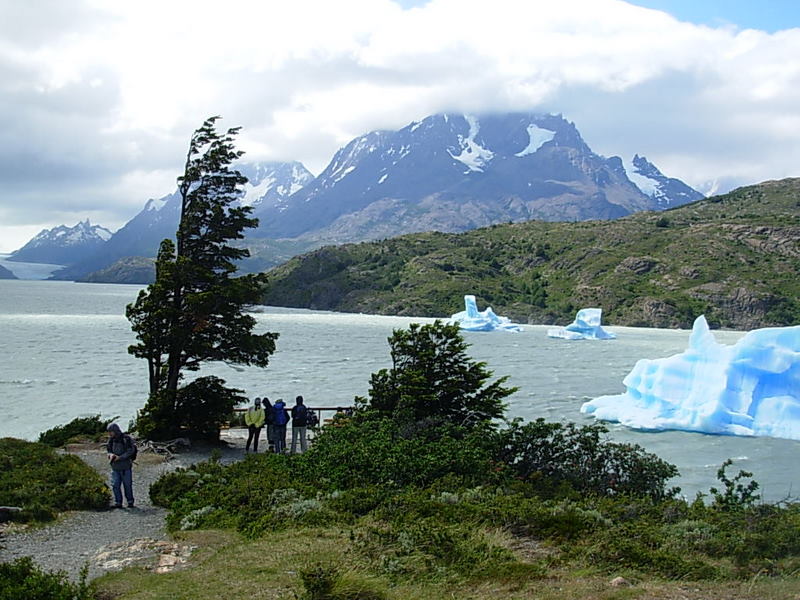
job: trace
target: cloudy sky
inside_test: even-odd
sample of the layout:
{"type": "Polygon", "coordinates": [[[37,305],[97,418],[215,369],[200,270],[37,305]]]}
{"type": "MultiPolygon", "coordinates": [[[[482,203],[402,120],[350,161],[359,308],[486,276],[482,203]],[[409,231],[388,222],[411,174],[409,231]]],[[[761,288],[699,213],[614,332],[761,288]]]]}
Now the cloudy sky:
{"type": "Polygon", "coordinates": [[[660,0],[626,2],[619,0],[230,0],[224,3],[204,0],[0,0],[0,253],[17,249],[42,229],[88,219],[115,231],[142,209],[147,199],[171,193],[182,166],[190,133],[209,115],[222,114],[224,127],[243,126],[238,144],[250,160],[299,160],[318,175],[339,147],[358,135],[376,129],[397,129],[436,112],[534,111],[560,113],[575,123],[592,150],[606,156],[645,155],[667,175],[678,177],[705,193],[800,174],[800,3],[795,0],[660,0]]]}

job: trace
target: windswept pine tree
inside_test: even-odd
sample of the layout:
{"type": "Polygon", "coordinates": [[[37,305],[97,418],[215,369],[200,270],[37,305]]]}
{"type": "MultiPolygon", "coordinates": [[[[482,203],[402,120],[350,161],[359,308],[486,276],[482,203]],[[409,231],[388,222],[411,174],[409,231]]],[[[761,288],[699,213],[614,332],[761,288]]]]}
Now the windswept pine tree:
{"type": "Polygon", "coordinates": [[[147,360],[149,377],[149,399],[139,415],[137,424],[140,434],[153,438],[168,437],[187,429],[201,435],[216,436],[223,420],[241,398],[237,390],[225,387],[225,381],[215,377],[202,377],[180,387],[185,371],[197,371],[203,362],[217,361],[266,367],[275,348],[277,333],[254,334],[256,320],[244,311],[245,306],[260,302],[267,281],[263,273],[235,277],[236,261],[249,256],[248,250],[232,247],[230,241],[244,238],[243,230],[258,226],[257,219],[249,217],[251,209],[237,204],[247,178],[230,166],[244,154],[233,145],[240,128],[233,128],[222,134],[216,130],[217,117],[211,117],[194,133],[190,142],[183,175],[177,179],[182,203],[175,245],[168,239],[162,242],[156,264],[156,281],[140,293],[135,303],[128,306],[126,313],[139,342],[129,347],[130,354],[147,360]]]}

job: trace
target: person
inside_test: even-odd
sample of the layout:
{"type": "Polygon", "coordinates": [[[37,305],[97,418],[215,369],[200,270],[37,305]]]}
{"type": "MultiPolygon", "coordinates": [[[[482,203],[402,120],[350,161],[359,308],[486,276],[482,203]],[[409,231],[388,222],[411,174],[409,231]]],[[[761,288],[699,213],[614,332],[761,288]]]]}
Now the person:
{"type": "Polygon", "coordinates": [[[274,452],[274,438],[273,425],[274,417],[272,404],[267,396],[264,396],[263,401],[262,400],[265,415],[266,437],[268,445],[268,452],[274,452]]]}
{"type": "Polygon", "coordinates": [[[273,439],[276,453],[281,454],[286,451],[286,434],[287,424],[290,420],[289,411],[285,408],[285,404],[282,399],[278,399],[273,406],[273,439]]]}
{"type": "Polygon", "coordinates": [[[123,433],[117,423],[110,423],[107,428],[109,438],[106,447],[111,468],[111,485],[115,501],[114,508],[122,508],[123,497],[121,488],[124,488],[125,499],[129,508],[134,508],[134,499],[132,481],[132,467],[136,449],[135,443],[129,434],[123,433]]]}
{"type": "Polygon", "coordinates": [[[304,404],[304,400],[302,395],[296,396],[296,404],[291,411],[292,435],[292,440],[290,453],[295,454],[299,437],[301,453],[307,451],[307,441],[306,437],[308,422],[308,416],[309,410],[304,404]]]}
{"type": "Polygon", "coordinates": [[[253,446],[253,451],[257,453],[258,449],[258,445],[261,429],[263,428],[265,420],[265,414],[261,404],[261,399],[257,397],[254,402],[254,405],[250,407],[245,415],[245,423],[248,427],[248,437],[245,450],[248,453],[252,442],[253,446]]]}

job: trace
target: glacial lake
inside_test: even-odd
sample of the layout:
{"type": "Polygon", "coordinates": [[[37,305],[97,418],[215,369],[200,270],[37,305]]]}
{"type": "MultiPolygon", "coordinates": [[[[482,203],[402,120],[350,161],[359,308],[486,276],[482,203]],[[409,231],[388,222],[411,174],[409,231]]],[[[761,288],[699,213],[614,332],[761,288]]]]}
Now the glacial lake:
{"type": "MultiPolygon", "coordinates": [[[[99,414],[106,418],[117,417],[124,429],[144,403],[147,392],[146,362],[131,357],[125,349],[135,340],[124,314],[125,306],[134,300],[141,286],[0,279],[0,436],[35,440],[39,433],[79,416],[99,414]]],[[[624,392],[622,380],[639,358],[660,358],[684,351],[690,331],[616,327],[609,323],[604,327],[618,336],[617,340],[568,340],[547,338],[545,325],[525,325],[522,332],[464,333],[472,358],[486,362],[496,377],[509,376],[507,384],[520,389],[508,399],[508,416],[529,419],[542,417],[550,421],[588,423],[594,420],[578,412],[582,403],[597,396],[624,392]]],[[[280,334],[275,355],[266,369],[212,364],[199,373],[218,375],[250,397],[261,396],[290,400],[301,393],[311,407],[333,407],[351,405],[354,397],[368,394],[370,374],[391,365],[387,340],[393,330],[415,322],[433,322],[429,319],[336,313],[263,306],[263,312],[256,313],[259,331],[274,331],[280,334]]],[[[775,501],[800,494],[799,441],[778,439],[707,435],[687,432],[643,432],[608,423],[610,437],[616,441],[638,444],[678,466],[682,474],[672,484],[679,485],[688,498],[717,484],[716,471],[726,458],[734,459],[733,474],[742,469],[753,472],[766,500],[775,501]]],[[[716,340],[730,344],[741,338],[742,332],[715,331],[716,340]]]]}

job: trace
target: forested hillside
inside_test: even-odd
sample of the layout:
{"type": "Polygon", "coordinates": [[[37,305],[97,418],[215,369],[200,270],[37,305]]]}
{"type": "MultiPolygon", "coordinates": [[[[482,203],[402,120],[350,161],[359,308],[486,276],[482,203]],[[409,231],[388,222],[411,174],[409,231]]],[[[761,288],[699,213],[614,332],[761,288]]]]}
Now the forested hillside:
{"type": "Polygon", "coordinates": [[[266,304],[350,312],[444,317],[463,309],[463,294],[476,294],[480,310],[490,304],[496,312],[526,323],[570,322],[578,308],[596,306],[603,308],[605,324],[660,327],[690,327],[694,317],[704,313],[712,327],[743,329],[800,324],[800,178],[762,183],[663,212],[640,213],[618,220],[569,223],[533,221],[519,224],[497,225],[460,234],[423,233],[374,242],[323,248],[295,258],[271,271],[270,288],[265,298],[266,304]]]}

